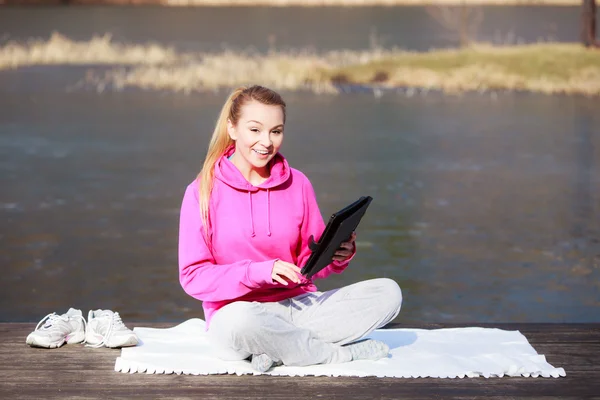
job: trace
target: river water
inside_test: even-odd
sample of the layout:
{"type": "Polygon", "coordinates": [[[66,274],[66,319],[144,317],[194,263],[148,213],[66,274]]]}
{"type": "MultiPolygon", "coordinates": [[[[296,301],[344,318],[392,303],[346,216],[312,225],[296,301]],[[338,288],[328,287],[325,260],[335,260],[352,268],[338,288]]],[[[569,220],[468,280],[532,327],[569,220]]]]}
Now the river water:
{"type": "MultiPolygon", "coordinates": [[[[600,319],[600,117],[598,99],[516,93],[452,96],[435,93],[407,93],[320,95],[302,92],[284,92],[289,115],[282,153],[311,179],[325,217],[364,193],[375,198],[358,231],[358,254],[346,272],[318,283],[325,290],[373,277],[391,277],[400,283],[406,300],[397,322],[588,322],[600,319]]],[[[213,124],[227,93],[223,92],[187,95],[136,90],[96,92],[83,89],[65,90],[85,72],[82,67],[36,67],[0,72],[0,263],[3,275],[0,285],[0,321],[35,321],[51,311],[64,312],[71,306],[83,309],[108,308],[119,311],[126,321],[177,321],[202,315],[200,303],[188,297],[179,287],[177,271],[177,233],[179,208],[184,189],[199,170],[213,124]]],[[[270,39],[279,48],[366,48],[373,30],[386,45],[420,50],[454,44],[422,8],[310,9],[190,9],[73,7],[69,8],[0,8],[0,33],[13,40],[49,36],[53,30],[80,41],[109,31],[117,42],[142,43],[150,40],[185,50],[215,51],[223,47],[268,49],[270,39]]],[[[511,28],[521,40],[532,41],[552,35],[557,40],[572,41],[577,39],[578,8],[486,8],[482,37],[507,34],[511,28]]]]}

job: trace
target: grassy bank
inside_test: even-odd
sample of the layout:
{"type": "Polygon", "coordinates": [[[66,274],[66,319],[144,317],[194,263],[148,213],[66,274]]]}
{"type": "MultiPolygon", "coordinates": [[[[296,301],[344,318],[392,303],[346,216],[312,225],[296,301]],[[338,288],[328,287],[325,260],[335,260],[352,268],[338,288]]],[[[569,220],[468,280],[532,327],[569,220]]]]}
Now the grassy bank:
{"type": "Polygon", "coordinates": [[[462,49],[440,50],[423,53],[400,53],[387,55],[363,64],[355,64],[336,68],[321,70],[322,75],[318,79],[331,81],[381,85],[387,87],[415,87],[442,90],[446,92],[505,90],[524,90],[532,92],[578,94],[594,96],[600,95],[600,51],[589,50],[577,44],[564,44],[547,43],[539,44],[499,47],[479,44],[462,49]]]}
{"type": "Polygon", "coordinates": [[[100,90],[111,88],[118,90],[129,87],[146,89],[190,92],[232,87],[237,85],[257,82],[279,89],[295,90],[306,89],[318,92],[337,92],[342,85],[361,85],[389,88],[416,88],[456,93],[471,91],[520,90],[545,93],[583,94],[589,96],[600,96],[600,50],[587,50],[578,44],[541,43],[529,45],[497,46],[478,44],[462,49],[436,50],[419,53],[393,49],[375,48],[363,51],[333,51],[322,53],[303,51],[287,52],[271,51],[265,55],[254,52],[226,51],[218,53],[180,53],[173,49],[155,44],[131,45],[113,42],[109,36],[97,37],[85,42],[76,42],[60,35],[54,35],[51,39],[22,43],[10,42],[0,47],[0,69],[9,69],[37,65],[85,65],[89,67],[79,86],[94,86],[100,90]],[[112,67],[100,74],[94,66],[106,63],[112,67]]]}

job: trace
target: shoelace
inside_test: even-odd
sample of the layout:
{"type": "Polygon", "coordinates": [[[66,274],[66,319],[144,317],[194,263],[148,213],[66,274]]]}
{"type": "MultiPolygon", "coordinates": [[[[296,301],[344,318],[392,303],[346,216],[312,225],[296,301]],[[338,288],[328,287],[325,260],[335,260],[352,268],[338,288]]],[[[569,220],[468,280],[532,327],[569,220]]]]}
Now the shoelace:
{"type": "MultiPolygon", "coordinates": [[[[57,329],[56,323],[59,320],[61,320],[68,323],[70,317],[66,315],[59,315],[54,312],[47,315],[43,318],[40,321],[36,326],[35,330],[37,331],[40,327],[42,325],[41,329],[46,330],[52,330],[52,328],[57,329]]],[[[86,326],[86,320],[82,316],[76,315],[70,318],[77,318],[81,320],[83,324],[84,330],[85,332],[86,326]]]]}
{"type": "Polygon", "coordinates": [[[109,325],[106,332],[103,336],[102,341],[94,345],[86,344],[86,347],[98,348],[104,346],[110,338],[115,330],[115,326],[117,328],[125,327],[125,326],[118,312],[113,312],[112,316],[109,322],[109,325]]]}

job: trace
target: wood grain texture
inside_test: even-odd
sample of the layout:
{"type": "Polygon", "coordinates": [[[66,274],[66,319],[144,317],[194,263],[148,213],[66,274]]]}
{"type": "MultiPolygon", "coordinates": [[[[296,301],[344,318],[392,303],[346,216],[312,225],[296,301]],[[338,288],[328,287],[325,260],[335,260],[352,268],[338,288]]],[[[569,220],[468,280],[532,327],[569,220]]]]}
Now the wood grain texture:
{"type": "MultiPolygon", "coordinates": [[[[476,324],[479,326],[521,331],[540,354],[544,354],[551,364],[565,368],[567,376],[563,378],[489,378],[439,379],[294,377],[215,375],[205,376],[126,374],[113,371],[115,360],[120,354],[119,350],[103,348],[99,349],[87,348],[82,345],[67,345],[52,350],[32,348],[25,344],[25,338],[35,327],[35,323],[0,323],[0,399],[138,398],[205,399],[301,399],[305,398],[342,399],[426,399],[441,398],[474,399],[478,398],[495,399],[525,398],[534,399],[563,399],[600,398],[600,324],[476,324]]],[[[449,327],[474,326],[467,324],[424,324],[413,328],[435,329],[449,327]]],[[[129,327],[140,326],[164,328],[176,325],[165,323],[129,323],[129,327]]],[[[400,328],[409,326],[395,324],[387,327],[400,328]]]]}

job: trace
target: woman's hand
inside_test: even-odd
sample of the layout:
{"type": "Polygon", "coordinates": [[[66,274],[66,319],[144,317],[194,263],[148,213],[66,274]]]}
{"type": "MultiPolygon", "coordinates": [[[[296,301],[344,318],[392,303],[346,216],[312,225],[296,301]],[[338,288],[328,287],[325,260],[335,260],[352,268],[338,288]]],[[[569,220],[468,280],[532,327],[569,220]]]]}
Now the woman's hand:
{"type": "Polygon", "coordinates": [[[300,279],[299,275],[301,270],[298,266],[281,260],[277,260],[274,264],[272,272],[272,280],[280,283],[287,286],[289,281],[296,283],[300,283],[300,279]]]}
{"type": "Polygon", "coordinates": [[[341,262],[348,260],[352,256],[354,248],[356,235],[354,231],[348,241],[342,243],[339,249],[334,253],[333,260],[341,262]]]}

